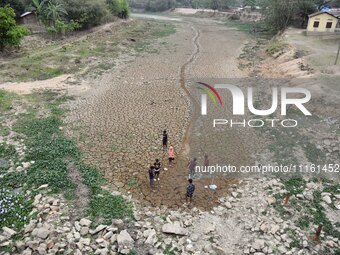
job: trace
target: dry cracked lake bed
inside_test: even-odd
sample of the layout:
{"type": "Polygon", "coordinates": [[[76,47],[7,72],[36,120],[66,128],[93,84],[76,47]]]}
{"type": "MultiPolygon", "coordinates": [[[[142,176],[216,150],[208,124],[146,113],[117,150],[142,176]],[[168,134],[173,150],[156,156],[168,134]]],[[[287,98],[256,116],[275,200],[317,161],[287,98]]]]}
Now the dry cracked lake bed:
{"type": "MultiPolygon", "coordinates": [[[[0,220],[0,226],[16,223],[0,231],[0,254],[45,254],[46,250],[53,254],[250,254],[339,254],[340,238],[340,197],[339,176],[336,171],[316,176],[312,173],[301,175],[195,174],[193,179],[196,188],[192,206],[186,204],[186,190],[188,182],[188,161],[197,157],[197,165],[229,164],[239,168],[243,166],[284,165],[339,164],[339,92],[331,90],[331,101],[318,85],[319,77],[310,76],[310,70],[299,70],[304,59],[296,59],[295,49],[290,46],[277,57],[267,56],[265,47],[274,42],[239,30],[234,22],[226,23],[220,19],[198,17],[168,13],[160,15],[136,14],[131,19],[106,24],[58,41],[29,37],[15,54],[1,62],[0,79],[0,185],[1,205],[12,205],[19,210],[19,215],[6,210],[6,218],[0,220]],[[269,108],[271,101],[271,88],[275,86],[302,86],[311,90],[313,98],[306,107],[314,113],[311,117],[302,116],[298,110],[288,106],[287,118],[299,120],[299,128],[293,129],[283,127],[271,128],[228,128],[226,124],[212,129],[213,118],[233,119],[233,98],[226,92],[207,92],[209,116],[201,115],[202,84],[207,84],[236,84],[245,91],[247,86],[255,86],[254,107],[269,108]],[[150,190],[148,168],[159,158],[162,167],[159,178],[155,181],[154,190],[150,190]],[[168,134],[168,146],[174,146],[176,162],[170,167],[167,152],[162,149],[162,134],[165,129],[168,134]],[[321,234],[315,240],[315,231],[322,225],[321,234]]],[[[258,122],[267,120],[247,112],[244,117],[258,122]]],[[[267,117],[281,119],[278,111],[267,117]]]]}

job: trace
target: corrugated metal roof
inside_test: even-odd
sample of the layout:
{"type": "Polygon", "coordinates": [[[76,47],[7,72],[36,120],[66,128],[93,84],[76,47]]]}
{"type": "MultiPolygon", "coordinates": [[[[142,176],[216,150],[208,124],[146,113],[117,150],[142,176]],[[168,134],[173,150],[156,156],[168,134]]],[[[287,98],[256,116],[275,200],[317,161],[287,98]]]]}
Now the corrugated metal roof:
{"type": "Polygon", "coordinates": [[[27,12],[23,13],[20,17],[24,17],[28,15],[32,14],[32,12],[27,12]]]}

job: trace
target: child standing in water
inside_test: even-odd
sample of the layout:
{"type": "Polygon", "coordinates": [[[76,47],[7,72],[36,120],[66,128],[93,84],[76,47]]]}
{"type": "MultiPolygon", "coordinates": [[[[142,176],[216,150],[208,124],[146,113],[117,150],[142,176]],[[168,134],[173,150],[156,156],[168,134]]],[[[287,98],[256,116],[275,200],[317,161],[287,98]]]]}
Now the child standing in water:
{"type": "Polygon", "coordinates": [[[155,172],[155,181],[159,180],[158,181],[161,179],[159,177],[161,168],[161,164],[159,160],[160,159],[156,159],[154,164],[155,172]]]}
{"type": "Polygon", "coordinates": [[[171,167],[173,164],[174,159],[175,161],[175,155],[174,148],[171,146],[170,145],[168,152],[169,166],[171,167]]]}

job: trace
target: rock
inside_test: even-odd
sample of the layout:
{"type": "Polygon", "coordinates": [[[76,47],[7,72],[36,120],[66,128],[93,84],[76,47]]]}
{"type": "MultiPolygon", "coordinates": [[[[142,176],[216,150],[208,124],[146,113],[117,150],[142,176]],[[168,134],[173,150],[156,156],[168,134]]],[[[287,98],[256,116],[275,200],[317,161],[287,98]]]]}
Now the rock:
{"type": "Polygon", "coordinates": [[[112,222],[112,226],[117,227],[119,229],[123,229],[125,224],[124,224],[123,220],[119,219],[113,219],[112,222]]]}
{"type": "Polygon", "coordinates": [[[164,243],[168,246],[171,244],[172,240],[171,238],[166,238],[165,240],[164,238],[164,243]]]}
{"type": "Polygon", "coordinates": [[[29,248],[28,248],[24,250],[22,254],[23,255],[31,255],[32,254],[32,250],[29,248]]]}
{"type": "Polygon", "coordinates": [[[256,251],[261,251],[265,246],[264,240],[258,239],[257,239],[252,246],[256,251]]]}
{"type": "Polygon", "coordinates": [[[323,196],[322,199],[324,201],[328,204],[331,204],[332,202],[332,201],[329,195],[325,195],[327,196],[323,196]]]}
{"type": "Polygon", "coordinates": [[[90,226],[92,222],[89,220],[85,218],[82,218],[79,223],[80,225],[86,227],[90,227],[90,226]]]}
{"type": "Polygon", "coordinates": [[[89,246],[91,242],[91,239],[89,238],[81,238],[79,241],[79,243],[83,244],[87,246],[89,246]]]}
{"type": "Polygon", "coordinates": [[[27,233],[32,232],[35,228],[36,227],[35,223],[31,222],[29,224],[25,226],[24,232],[27,233]]]}
{"type": "Polygon", "coordinates": [[[268,197],[267,200],[268,204],[271,205],[276,203],[276,198],[274,197],[268,197]]]}
{"type": "Polygon", "coordinates": [[[44,189],[48,188],[48,184],[44,184],[40,186],[39,185],[38,190],[43,189],[44,189]]]}
{"type": "Polygon", "coordinates": [[[305,239],[303,242],[303,246],[304,248],[308,247],[308,243],[305,239]]]}
{"type": "Polygon", "coordinates": [[[102,237],[107,240],[111,238],[113,234],[113,232],[111,231],[108,232],[102,237]]]}
{"type": "Polygon", "coordinates": [[[42,228],[38,228],[36,233],[37,237],[42,238],[40,239],[45,239],[49,236],[50,232],[48,228],[46,227],[40,227],[42,228]]]}
{"type": "Polygon", "coordinates": [[[46,244],[42,244],[44,243],[40,244],[38,248],[37,249],[37,250],[39,254],[40,255],[46,255],[47,253],[46,248],[46,244]]]}
{"type": "MultiPolygon", "coordinates": [[[[122,230],[117,236],[117,241],[119,250],[121,250],[125,248],[125,247],[132,248],[134,241],[130,235],[127,231],[128,230],[122,230]]],[[[121,251],[120,251],[121,253],[123,252],[121,251]]]]}
{"type": "Polygon", "coordinates": [[[3,234],[8,238],[11,238],[12,236],[17,234],[17,233],[16,231],[11,229],[12,228],[4,227],[1,229],[3,230],[3,234]]]}
{"type": "Polygon", "coordinates": [[[188,231],[185,229],[181,227],[179,222],[174,222],[173,224],[167,223],[162,226],[162,231],[163,233],[179,235],[185,236],[188,235],[188,231]]]}
{"type": "Polygon", "coordinates": [[[87,227],[81,227],[80,231],[80,235],[83,236],[87,235],[89,232],[89,228],[87,227]]]}
{"type": "Polygon", "coordinates": [[[236,192],[232,192],[231,194],[235,199],[238,195],[238,193],[236,192]]]}
{"type": "Polygon", "coordinates": [[[330,146],[331,145],[331,141],[327,139],[325,141],[324,139],[324,143],[326,146],[330,146]]]}
{"type": "Polygon", "coordinates": [[[22,241],[16,241],[15,244],[16,249],[20,252],[22,252],[23,251],[25,247],[25,243],[22,241]]]}
{"type": "Polygon", "coordinates": [[[280,230],[280,226],[272,224],[271,227],[270,233],[274,234],[278,233],[276,232],[280,230]]]}
{"type": "Polygon", "coordinates": [[[232,207],[231,203],[229,202],[225,202],[225,205],[227,209],[231,209],[232,207]]]}
{"type": "Polygon", "coordinates": [[[55,244],[54,241],[50,239],[51,240],[49,240],[46,242],[47,246],[48,249],[52,249],[53,248],[55,244]]]}
{"type": "Polygon", "coordinates": [[[105,225],[101,225],[97,226],[95,230],[92,231],[92,235],[94,235],[103,230],[106,229],[107,226],[105,225]]]}
{"type": "Polygon", "coordinates": [[[156,236],[156,232],[153,228],[149,233],[147,238],[145,242],[146,245],[151,245],[152,247],[157,240],[156,236]]]}

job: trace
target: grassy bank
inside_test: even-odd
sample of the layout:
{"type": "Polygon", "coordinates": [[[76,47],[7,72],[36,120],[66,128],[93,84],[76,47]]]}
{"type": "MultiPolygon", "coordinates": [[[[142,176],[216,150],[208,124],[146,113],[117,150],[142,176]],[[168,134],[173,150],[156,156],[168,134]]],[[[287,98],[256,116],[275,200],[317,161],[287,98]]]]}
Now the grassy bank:
{"type": "MultiPolygon", "coordinates": [[[[135,54],[135,49],[141,48],[137,53],[141,51],[150,51],[151,46],[155,39],[166,36],[176,31],[174,25],[163,22],[156,21],[134,20],[133,21],[112,23],[112,24],[96,28],[93,32],[86,34],[80,33],[65,40],[51,41],[38,37],[33,36],[20,53],[8,57],[3,64],[0,64],[0,82],[15,82],[41,80],[53,78],[64,74],[99,75],[115,66],[115,60],[122,54],[135,54]],[[149,46],[139,47],[147,44],[151,44],[149,46]],[[33,47],[37,45],[41,47],[33,47]]],[[[153,48],[158,46],[153,44],[153,48]]]]}
{"type": "MultiPolygon", "coordinates": [[[[19,230],[28,220],[31,207],[31,202],[36,192],[26,192],[29,190],[36,190],[41,185],[48,184],[51,193],[62,193],[69,199],[71,204],[75,196],[76,187],[80,183],[75,183],[71,178],[69,174],[69,162],[72,162],[83,178],[83,183],[87,186],[90,191],[90,203],[86,214],[94,220],[101,219],[102,222],[108,223],[114,218],[128,218],[132,216],[132,204],[128,203],[122,196],[114,196],[100,187],[106,182],[98,170],[83,163],[82,159],[82,155],[75,142],[75,141],[65,136],[62,130],[63,124],[62,118],[65,112],[61,105],[72,98],[50,92],[36,93],[21,100],[29,102],[27,111],[17,116],[17,120],[13,128],[17,135],[17,139],[23,141],[27,148],[24,158],[20,163],[16,162],[15,166],[21,165],[22,162],[31,162],[31,166],[25,171],[15,171],[8,172],[9,167],[2,170],[5,172],[0,180],[0,185],[3,190],[0,195],[0,199],[4,200],[7,196],[16,196],[15,200],[18,206],[14,208],[10,214],[3,216],[7,221],[1,221],[0,227],[5,226],[14,227],[19,230]],[[25,212],[20,217],[12,217],[11,213],[18,213],[21,209],[25,212]],[[20,223],[21,217],[26,217],[26,221],[20,223]]],[[[6,146],[1,143],[0,150],[0,159],[10,159],[15,161],[15,151],[14,146],[6,146]]],[[[7,205],[2,204],[1,209],[7,208],[7,205]]]]}

